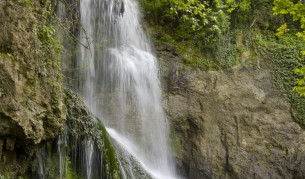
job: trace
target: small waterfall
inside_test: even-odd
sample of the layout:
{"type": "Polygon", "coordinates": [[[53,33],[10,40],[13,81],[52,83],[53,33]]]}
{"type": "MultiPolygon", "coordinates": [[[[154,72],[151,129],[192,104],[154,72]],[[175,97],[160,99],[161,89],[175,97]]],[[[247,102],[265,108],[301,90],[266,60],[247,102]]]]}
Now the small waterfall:
{"type": "Polygon", "coordinates": [[[88,141],[84,141],[83,145],[84,147],[82,148],[88,149],[85,151],[85,155],[86,171],[86,178],[90,179],[92,177],[91,173],[92,175],[92,165],[93,149],[93,142],[89,140],[88,141]]]}
{"type": "Polygon", "coordinates": [[[119,172],[118,175],[109,167],[111,159],[104,159],[108,156],[109,158],[109,153],[107,153],[110,148],[104,147],[103,139],[93,138],[89,136],[83,136],[79,138],[75,136],[71,135],[71,130],[70,134],[65,133],[59,136],[55,142],[49,142],[43,145],[37,153],[36,160],[34,161],[34,165],[31,172],[29,172],[29,176],[34,179],[55,178],[73,178],[90,179],[119,178],[119,172]],[[102,146],[100,146],[96,143],[101,142],[102,146]],[[73,138],[68,138],[69,134],[73,138]]]}
{"type": "Polygon", "coordinates": [[[65,125],[64,132],[64,133],[58,137],[57,142],[57,149],[59,164],[59,179],[63,179],[65,168],[65,163],[67,152],[66,154],[66,149],[68,144],[67,143],[67,128],[65,125]]]}
{"type": "Polygon", "coordinates": [[[47,174],[45,167],[47,165],[45,164],[46,162],[44,159],[46,158],[46,154],[45,150],[42,150],[38,152],[37,155],[37,165],[38,165],[37,169],[38,167],[37,171],[36,176],[32,178],[39,178],[43,179],[46,178],[47,174]]]}
{"type": "MultiPolygon", "coordinates": [[[[78,75],[79,80],[78,89],[80,94],[91,111],[103,121],[108,128],[108,132],[113,139],[136,159],[149,174],[154,178],[176,178],[174,169],[168,145],[168,125],[161,104],[161,95],[160,84],[158,76],[158,66],[157,61],[151,50],[150,43],[143,30],[140,23],[141,16],[138,5],[137,0],[82,0],[80,3],[80,17],[81,23],[79,53],[77,60],[77,68],[81,70],[78,75]]],[[[92,156],[88,154],[89,159],[92,156]]]]}

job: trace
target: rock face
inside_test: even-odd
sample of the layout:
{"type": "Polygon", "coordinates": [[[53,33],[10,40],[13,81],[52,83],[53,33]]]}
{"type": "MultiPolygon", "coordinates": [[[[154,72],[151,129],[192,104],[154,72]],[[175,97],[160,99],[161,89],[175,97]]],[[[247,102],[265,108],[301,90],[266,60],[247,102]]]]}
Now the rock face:
{"type": "Polygon", "coordinates": [[[36,144],[44,140],[55,137],[61,129],[63,124],[65,121],[64,112],[62,111],[61,100],[58,105],[53,103],[52,95],[47,85],[41,85],[29,84],[32,83],[39,83],[40,79],[36,78],[34,70],[23,69],[18,63],[5,58],[0,58],[0,79],[1,77],[0,86],[1,93],[0,102],[0,116],[1,120],[0,127],[0,136],[11,136],[17,139],[24,140],[23,142],[36,144]]]}
{"type": "Polygon", "coordinates": [[[179,63],[177,57],[168,52],[159,50],[162,68],[163,85],[167,93],[164,101],[173,134],[178,140],[174,146],[178,165],[182,174],[191,179],[214,178],[305,178],[305,130],[295,123],[291,112],[291,108],[286,98],[272,84],[272,73],[264,64],[260,68],[244,64],[234,68],[231,72],[212,71],[206,72],[186,69],[179,63]]]}
{"type": "Polygon", "coordinates": [[[65,108],[62,102],[61,75],[59,63],[54,55],[53,50],[49,45],[43,42],[39,35],[42,31],[43,25],[39,20],[37,14],[45,12],[42,6],[38,2],[26,1],[16,1],[2,0],[0,3],[0,175],[7,171],[18,171],[22,162],[26,162],[26,156],[30,156],[33,152],[33,146],[47,140],[55,138],[62,131],[66,116],[65,108]]]}
{"type": "Polygon", "coordinates": [[[115,179],[120,178],[121,174],[118,165],[118,161],[114,149],[109,140],[108,135],[104,126],[99,119],[95,117],[87,108],[78,95],[67,89],[64,89],[64,103],[67,107],[67,116],[64,132],[54,140],[50,140],[40,145],[36,156],[31,165],[29,165],[26,173],[21,175],[22,177],[31,178],[111,178],[115,179]]]}
{"type": "MultiPolygon", "coordinates": [[[[56,67],[57,63],[55,57],[48,56],[51,50],[48,45],[44,44],[38,36],[36,31],[41,29],[34,27],[40,25],[36,16],[39,11],[34,9],[30,6],[18,2],[14,3],[10,1],[1,1],[0,5],[1,13],[1,24],[5,24],[0,27],[0,44],[1,48],[0,61],[0,115],[6,122],[0,124],[6,126],[0,126],[0,136],[11,135],[15,135],[32,143],[38,143],[49,138],[52,138],[57,135],[62,126],[65,121],[65,112],[62,103],[62,93],[60,77],[60,66],[56,67]]],[[[33,7],[41,8],[38,4],[33,7]]]]}

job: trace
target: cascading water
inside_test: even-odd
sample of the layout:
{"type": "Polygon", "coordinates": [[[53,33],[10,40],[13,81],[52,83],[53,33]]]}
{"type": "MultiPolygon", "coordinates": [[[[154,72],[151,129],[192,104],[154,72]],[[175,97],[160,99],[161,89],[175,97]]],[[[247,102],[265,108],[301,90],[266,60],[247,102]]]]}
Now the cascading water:
{"type": "Polygon", "coordinates": [[[80,14],[82,29],[80,33],[80,54],[77,62],[78,68],[82,70],[79,76],[79,91],[89,109],[105,123],[110,136],[141,164],[144,169],[154,178],[175,178],[173,163],[171,160],[167,143],[168,133],[168,128],[161,105],[161,94],[158,76],[158,71],[156,58],[152,54],[149,42],[141,27],[140,20],[140,13],[136,0],[82,0],[80,3],[80,14]]]}

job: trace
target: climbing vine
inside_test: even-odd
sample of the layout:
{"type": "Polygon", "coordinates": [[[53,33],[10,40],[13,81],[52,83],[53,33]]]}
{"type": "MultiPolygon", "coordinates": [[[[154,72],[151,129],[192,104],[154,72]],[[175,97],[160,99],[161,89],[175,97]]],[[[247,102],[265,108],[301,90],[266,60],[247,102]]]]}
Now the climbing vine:
{"type": "MultiPolygon", "coordinates": [[[[299,1],[295,3],[289,0],[274,0],[273,14],[278,15],[284,15],[290,17],[294,23],[289,23],[291,24],[286,23],[282,24],[277,30],[276,35],[278,38],[282,38],[283,36],[289,32],[295,34],[295,37],[296,36],[301,39],[305,39],[305,6],[302,1],[299,1]]],[[[305,64],[304,59],[301,63],[301,67],[294,68],[294,72],[297,74],[295,87],[293,89],[298,92],[301,96],[305,96],[305,64]]],[[[302,49],[300,52],[303,56],[304,58],[305,54],[305,49],[302,49]]]]}

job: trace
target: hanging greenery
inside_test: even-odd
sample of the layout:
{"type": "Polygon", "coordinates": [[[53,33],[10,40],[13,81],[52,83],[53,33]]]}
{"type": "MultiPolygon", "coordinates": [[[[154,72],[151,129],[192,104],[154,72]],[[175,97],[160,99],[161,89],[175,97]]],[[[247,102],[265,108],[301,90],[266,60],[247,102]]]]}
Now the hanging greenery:
{"type": "MultiPolygon", "coordinates": [[[[290,23],[289,25],[286,23],[282,24],[277,30],[277,31],[276,35],[280,38],[281,38],[288,32],[292,31],[296,36],[300,38],[305,39],[305,5],[301,2],[303,1],[299,1],[295,3],[289,0],[274,0],[273,14],[278,15],[283,15],[288,16],[292,18],[292,22],[297,23],[297,25],[290,23]],[[292,30],[290,30],[291,25],[292,26],[293,26],[292,30]]],[[[296,84],[294,88],[293,89],[298,92],[301,96],[305,96],[305,70],[304,61],[302,67],[298,68],[295,68],[294,71],[299,76],[296,80],[296,84]]],[[[305,48],[304,50],[299,53],[302,53],[303,57],[305,56],[305,48]]]]}

